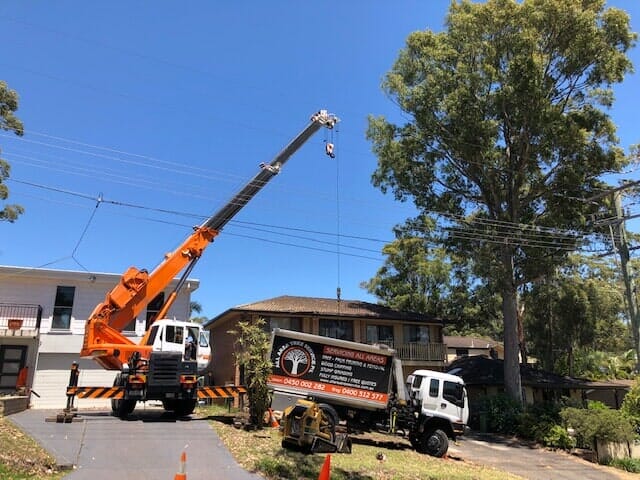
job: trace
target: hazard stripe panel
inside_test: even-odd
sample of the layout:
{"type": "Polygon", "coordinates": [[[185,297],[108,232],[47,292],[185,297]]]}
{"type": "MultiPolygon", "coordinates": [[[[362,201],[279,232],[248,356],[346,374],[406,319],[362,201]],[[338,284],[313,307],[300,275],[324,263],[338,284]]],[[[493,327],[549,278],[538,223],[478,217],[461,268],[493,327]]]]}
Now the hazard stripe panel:
{"type": "Polygon", "coordinates": [[[75,395],[79,398],[90,398],[94,399],[99,398],[103,398],[120,399],[124,397],[124,387],[67,387],[67,395],[75,395]]]}
{"type": "Polygon", "coordinates": [[[233,398],[246,393],[247,391],[245,387],[232,386],[222,387],[218,387],[213,386],[209,387],[198,387],[198,399],[217,398],[233,398]]]}
{"type": "MultiPolygon", "coordinates": [[[[125,389],[122,387],[68,387],[66,395],[74,395],[80,398],[88,398],[95,399],[99,398],[120,399],[124,398],[125,389]]],[[[222,387],[199,387],[197,394],[199,399],[216,398],[233,398],[238,396],[247,392],[245,387],[230,386],[222,387]]]]}

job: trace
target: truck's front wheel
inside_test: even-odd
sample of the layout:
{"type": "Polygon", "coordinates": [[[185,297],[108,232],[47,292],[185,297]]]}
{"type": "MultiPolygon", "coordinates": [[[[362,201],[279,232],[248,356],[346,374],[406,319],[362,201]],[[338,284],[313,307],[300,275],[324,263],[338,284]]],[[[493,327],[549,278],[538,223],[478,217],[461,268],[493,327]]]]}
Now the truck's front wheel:
{"type": "Polygon", "coordinates": [[[428,429],[424,434],[421,440],[420,448],[421,452],[425,453],[438,458],[442,457],[448,452],[448,436],[443,430],[437,429],[428,429]]]}
{"type": "MultiPolygon", "coordinates": [[[[130,414],[132,413],[135,408],[136,403],[136,399],[111,399],[111,408],[114,415],[122,419],[126,418],[130,414]]],[[[118,373],[114,381],[114,386],[126,386],[126,377],[118,373]]]]}

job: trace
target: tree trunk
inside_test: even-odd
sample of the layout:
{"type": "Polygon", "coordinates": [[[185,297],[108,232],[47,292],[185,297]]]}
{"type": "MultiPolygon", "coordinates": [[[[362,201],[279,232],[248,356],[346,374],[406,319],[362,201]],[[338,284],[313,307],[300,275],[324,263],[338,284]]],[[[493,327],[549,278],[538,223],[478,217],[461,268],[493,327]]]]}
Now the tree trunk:
{"type": "Polygon", "coordinates": [[[570,377],[572,377],[574,373],[574,362],[573,345],[568,346],[568,372],[570,377]]]}
{"type": "Polygon", "coordinates": [[[512,398],[523,405],[523,400],[521,384],[519,355],[520,351],[518,339],[518,322],[517,299],[517,291],[514,279],[514,275],[513,258],[510,247],[505,246],[501,253],[503,270],[502,287],[502,308],[504,324],[504,380],[506,393],[512,398]]]}
{"type": "Polygon", "coordinates": [[[524,301],[523,303],[518,295],[517,300],[517,318],[518,336],[518,340],[520,356],[522,364],[526,365],[528,361],[524,328],[523,320],[524,318],[524,301]]]}

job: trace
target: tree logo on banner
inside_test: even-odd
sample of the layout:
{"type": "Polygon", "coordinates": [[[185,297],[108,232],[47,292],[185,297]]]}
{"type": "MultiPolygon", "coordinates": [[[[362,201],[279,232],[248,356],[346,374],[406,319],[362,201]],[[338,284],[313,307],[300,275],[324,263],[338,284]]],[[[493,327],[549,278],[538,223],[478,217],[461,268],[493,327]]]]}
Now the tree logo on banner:
{"type": "Polygon", "coordinates": [[[283,345],[278,351],[276,363],[289,377],[301,377],[308,373],[312,373],[315,369],[316,365],[316,356],[310,346],[303,342],[299,341],[290,341],[283,345]]]}

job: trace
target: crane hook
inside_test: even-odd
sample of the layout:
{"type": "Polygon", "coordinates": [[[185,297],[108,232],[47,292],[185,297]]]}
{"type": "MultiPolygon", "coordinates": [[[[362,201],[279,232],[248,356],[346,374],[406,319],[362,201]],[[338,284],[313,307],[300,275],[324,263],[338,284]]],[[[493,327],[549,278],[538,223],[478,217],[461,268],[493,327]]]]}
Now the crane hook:
{"type": "Polygon", "coordinates": [[[334,148],[334,144],[329,142],[328,141],[325,145],[325,152],[330,158],[334,159],[335,157],[334,148]]]}

